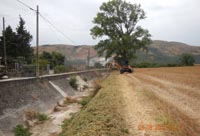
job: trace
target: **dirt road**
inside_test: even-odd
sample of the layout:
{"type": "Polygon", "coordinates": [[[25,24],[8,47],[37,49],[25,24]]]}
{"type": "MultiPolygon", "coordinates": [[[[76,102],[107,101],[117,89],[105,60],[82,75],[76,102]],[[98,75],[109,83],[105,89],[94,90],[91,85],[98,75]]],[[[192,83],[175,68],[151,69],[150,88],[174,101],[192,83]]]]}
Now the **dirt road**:
{"type": "Polygon", "coordinates": [[[200,86],[199,87],[200,80],[200,67],[187,67],[183,68],[166,68],[144,69],[136,69],[134,73],[130,74],[118,75],[119,80],[120,78],[121,91],[122,91],[125,103],[125,107],[126,113],[125,117],[128,124],[131,135],[142,136],[200,136],[200,86]]]}

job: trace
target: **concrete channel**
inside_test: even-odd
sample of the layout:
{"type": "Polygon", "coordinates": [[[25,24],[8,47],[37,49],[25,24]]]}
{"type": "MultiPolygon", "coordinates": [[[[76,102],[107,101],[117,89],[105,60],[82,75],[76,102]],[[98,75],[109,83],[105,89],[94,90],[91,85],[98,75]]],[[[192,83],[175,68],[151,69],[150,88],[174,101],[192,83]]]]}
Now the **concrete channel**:
{"type": "Polygon", "coordinates": [[[45,112],[55,106],[56,103],[67,96],[73,96],[75,95],[75,91],[69,84],[68,79],[71,77],[78,76],[83,79],[85,78],[88,80],[92,80],[98,77],[100,77],[104,75],[106,71],[103,69],[98,69],[94,70],[90,70],[77,72],[64,73],[62,74],[48,75],[37,77],[22,78],[14,79],[0,80],[0,135],[3,135],[4,133],[11,132],[15,126],[19,124],[23,124],[24,116],[24,111],[28,109],[34,109],[40,112],[45,112]]]}

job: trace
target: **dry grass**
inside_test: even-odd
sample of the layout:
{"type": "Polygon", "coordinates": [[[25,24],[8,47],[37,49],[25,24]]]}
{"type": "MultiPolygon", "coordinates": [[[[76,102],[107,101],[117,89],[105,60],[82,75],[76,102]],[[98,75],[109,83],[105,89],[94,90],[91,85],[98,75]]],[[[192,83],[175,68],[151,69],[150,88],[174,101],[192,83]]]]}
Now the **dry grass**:
{"type": "Polygon", "coordinates": [[[200,66],[196,66],[192,67],[182,67],[164,68],[157,68],[139,69],[135,69],[136,73],[140,73],[152,76],[171,81],[175,83],[178,83],[187,85],[193,87],[200,88],[200,66]]]}
{"type": "Polygon", "coordinates": [[[122,96],[120,93],[118,84],[117,83],[115,75],[111,75],[104,81],[102,85],[103,87],[81,112],[75,114],[71,119],[67,120],[65,120],[62,126],[63,130],[63,132],[59,135],[62,136],[126,136],[129,131],[128,130],[125,122],[123,118],[122,111],[123,107],[122,96]]]}
{"type": "Polygon", "coordinates": [[[136,69],[133,74],[127,74],[120,75],[115,72],[113,73],[100,85],[99,82],[95,83],[100,90],[90,102],[85,106],[81,112],[77,113],[69,120],[64,121],[63,126],[63,132],[59,136],[88,136],[92,135],[97,136],[114,136],[133,135],[137,136],[144,135],[170,136],[199,136],[200,132],[200,118],[199,114],[200,108],[200,84],[200,66],[196,66],[194,67],[161,68],[143,69],[136,69]],[[174,127],[175,130],[155,132],[156,131],[148,131],[144,132],[137,129],[137,124],[141,121],[148,123],[156,123],[174,127]]]}
{"type": "MultiPolygon", "coordinates": [[[[137,69],[133,76],[139,81],[140,81],[142,86],[149,92],[156,96],[153,98],[148,98],[153,101],[154,99],[155,105],[159,105],[159,103],[162,105],[162,109],[166,115],[172,119],[176,124],[180,124],[182,128],[176,135],[185,136],[198,136],[200,132],[200,118],[199,114],[200,108],[200,66],[196,66],[192,67],[188,67],[166,68],[161,68],[141,69],[137,69]],[[158,103],[156,101],[161,101],[158,103]]],[[[169,118],[158,117],[157,120],[161,120],[165,123],[169,118]]]]}

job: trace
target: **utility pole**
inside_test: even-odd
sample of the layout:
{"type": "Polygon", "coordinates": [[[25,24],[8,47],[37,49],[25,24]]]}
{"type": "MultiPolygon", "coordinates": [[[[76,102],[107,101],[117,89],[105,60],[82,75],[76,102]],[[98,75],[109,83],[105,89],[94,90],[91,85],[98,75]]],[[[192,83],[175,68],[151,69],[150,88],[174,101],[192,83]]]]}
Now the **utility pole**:
{"type": "Polygon", "coordinates": [[[90,49],[89,47],[88,51],[87,64],[88,69],[89,69],[90,63],[90,49]]]}
{"type": "Polygon", "coordinates": [[[5,20],[3,16],[3,38],[4,52],[4,57],[5,69],[5,73],[7,73],[7,61],[6,48],[6,43],[5,30],[5,20]]]}
{"type": "Polygon", "coordinates": [[[37,4],[36,18],[36,76],[39,77],[39,7],[37,4]]]}

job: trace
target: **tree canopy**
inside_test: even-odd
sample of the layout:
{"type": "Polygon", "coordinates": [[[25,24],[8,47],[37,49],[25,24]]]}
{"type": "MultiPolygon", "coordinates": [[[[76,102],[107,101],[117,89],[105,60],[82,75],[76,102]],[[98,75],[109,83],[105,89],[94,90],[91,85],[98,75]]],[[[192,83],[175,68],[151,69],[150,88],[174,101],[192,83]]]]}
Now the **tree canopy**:
{"type": "Polygon", "coordinates": [[[115,54],[116,57],[120,57],[128,60],[134,57],[135,55],[136,50],[141,49],[147,49],[147,45],[151,43],[151,38],[150,40],[151,35],[149,34],[148,30],[144,29],[140,26],[136,25],[140,20],[145,19],[145,12],[142,10],[140,5],[128,3],[126,1],[120,0],[111,0],[111,1],[103,3],[100,7],[100,12],[98,12],[96,17],[94,18],[93,22],[95,25],[91,30],[91,35],[92,35],[94,39],[99,38],[101,38],[100,42],[95,46],[95,48],[100,56],[105,54],[106,58],[108,58],[115,54]]]}
{"type": "MultiPolygon", "coordinates": [[[[5,30],[6,46],[6,50],[8,61],[8,62],[12,62],[14,60],[18,61],[18,58],[22,58],[23,57],[26,62],[27,63],[31,63],[31,60],[33,56],[33,49],[31,46],[30,42],[32,41],[32,37],[30,33],[26,30],[25,25],[25,21],[20,17],[19,25],[17,26],[16,31],[15,33],[11,27],[12,26],[7,26],[5,30]]],[[[3,57],[4,57],[4,55],[3,48],[4,50],[3,41],[3,35],[4,33],[2,31],[2,35],[0,38],[0,56],[3,57]]]]}
{"type": "Polygon", "coordinates": [[[195,60],[192,54],[185,53],[181,55],[180,60],[182,65],[187,66],[193,66],[195,62],[195,60]]]}
{"type": "Polygon", "coordinates": [[[17,38],[17,48],[18,52],[19,52],[21,53],[17,55],[20,56],[22,56],[26,58],[24,59],[28,62],[31,62],[31,60],[30,60],[33,56],[33,48],[31,48],[31,44],[30,43],[32,40],[32,36],[25,28],[25,22],[20,16],[20,19],[18,27],[16,29],[17,35],[16,40],[17,38]]]}
{"type": "Polygon", "coordinates": [[[40,53],[40,61],[43,65],[48,64],[50,65],[50,68],[52,68],[56,66],[63,65],[64,65],[65,56],[64,56],[61,54],[57,52],[53,52],[51,53],[44,51],[44,53],[43,51],[41,55],[40,53]]]}

